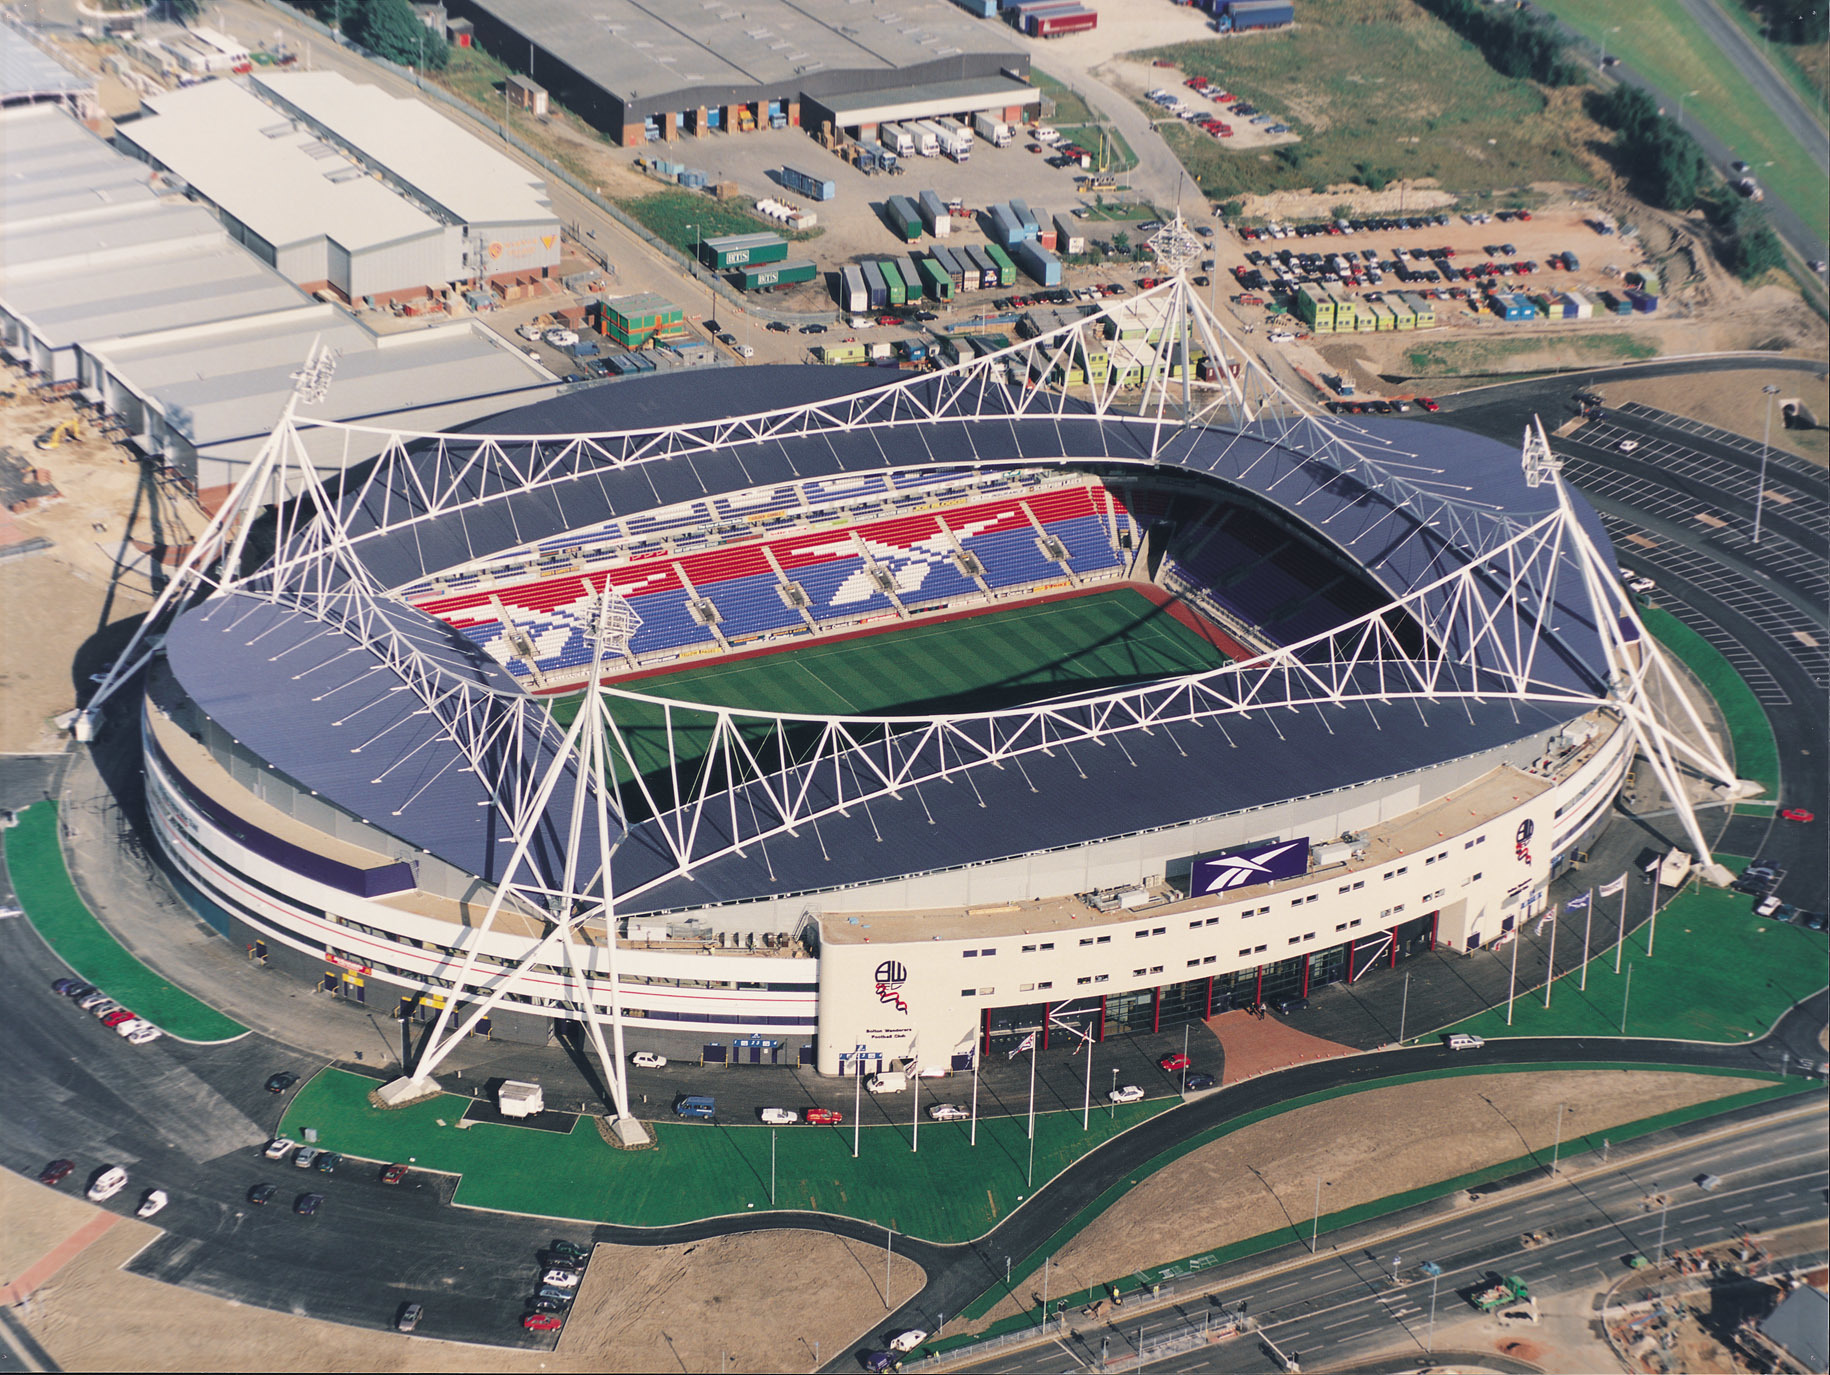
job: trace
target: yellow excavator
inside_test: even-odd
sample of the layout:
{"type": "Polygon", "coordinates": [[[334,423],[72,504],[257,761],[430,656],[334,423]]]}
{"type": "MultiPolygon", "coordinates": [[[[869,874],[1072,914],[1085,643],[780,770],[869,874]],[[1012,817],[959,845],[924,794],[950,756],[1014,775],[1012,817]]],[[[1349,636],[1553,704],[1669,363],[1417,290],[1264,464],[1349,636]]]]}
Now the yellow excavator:
{"type": "Polygon", "coordinates": [[[71,418],[54,425],[39,435],[34,443],[38,449],[53,449],[59,447],[65,442],[82,438],[84,433],[82,421],[77,418],[71,418]]]}

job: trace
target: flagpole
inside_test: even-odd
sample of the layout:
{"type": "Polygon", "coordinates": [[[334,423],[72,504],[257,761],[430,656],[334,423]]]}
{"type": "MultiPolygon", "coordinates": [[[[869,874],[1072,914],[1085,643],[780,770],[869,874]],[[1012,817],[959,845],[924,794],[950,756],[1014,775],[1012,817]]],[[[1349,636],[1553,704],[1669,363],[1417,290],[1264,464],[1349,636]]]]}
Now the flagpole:
{"type": "Polygon", "coordinates": [[[1652,958],[1658,906],[1657,902],[1659,883],[1659,878],[1656,870],[1653,876],[1651,910],[1649,922],[1647,957],[1652,958]]]}
{"type": "Polygon", "coordinates": [[[973,1056],[973,1080],[969,1145],[976,1146],[977,1110],[981,1053],[981,1047],[975,1045],[973,1056]]]}
{"type": "Polygon", "coordinates": [[[918,1153],[919,1113],[919,1097],[920,1065],[917,1061],[913,1067],[915,1073],[912,1096],[912,1118],[911,1153],[918,1153]]]}
{"type": "Polygon", "coordinates": [[[1551,910],[1551,936],[1547,956],[1546,984],[1544,998],[1544,1007],[1548,1010],[1551,1004],[1551,996],[1554,979],[1554,957],[1557,933],[1559,924],[1560,913],[1553,903],[1551,910]]]}
{"type": "Polygon", "coordinates": [[[1520,941],[1520,929],[1516,926],[1513,933],[1511,967],[1507,1005],[1507,1016],[1506,1020],[1509,1027],[1513,1024],[1513,1004],[1516,985],[1516,972],[1518,948],[1520,941]]]}
{"type": "Polygon", "coordinates": [[[1032,1037],[1030,1048],[1031,1062],[1030,1068],[1029,1085],[1028,1130],[1029,1137],[1033,1142],[1035,1120],[1034,1097],[1036,1056],[1037,1052],[1036,1040],[1032,1037]]]}
{"type": "Polygon", "coordinates": [[[1618,976],[1621,972],[1621,963],[1626,934],[1624,925],[1627,900],[1626,885],[1624,881],[1625,876],[1623,873],[1620,897],[1620,908],[1617,924],[1616,961],[1614,972],[1618,976]]]}
{"type": "Polygon", "coordinates": [[[1592,886],[1585,897],[1585,927],[1583,957],[1579,986],[1579,991],[1586,991],[1586,976],[1590,953],[1590,945],[1594,896],[1592,886]]]}
{"type": "Polygon", "coordinates": [[[1627,1020],[1628,1001],[1630,997],[1630,986],[1632,966],[1627,966],[1625,985],[1623,993],[1623,1003],[1620,1026],[1622,1035],[1625,1035],[1627,1020]]]}
{"type": "Polygon", "coordinates": [[[1083,1132],[1090,1129],[1090,1093],[1092,1062],[1092,1037],[1090,1031],[1086,1034],[1083,1044],[1087,1059],[1085,1077],[1085,1096],[1083,1100],[1083,1132]]]}

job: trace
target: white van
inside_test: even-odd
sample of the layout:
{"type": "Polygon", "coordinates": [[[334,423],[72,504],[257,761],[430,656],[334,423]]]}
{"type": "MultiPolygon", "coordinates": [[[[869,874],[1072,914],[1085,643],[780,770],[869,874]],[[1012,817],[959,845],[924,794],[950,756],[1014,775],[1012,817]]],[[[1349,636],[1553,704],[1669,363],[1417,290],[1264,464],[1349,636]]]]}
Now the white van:
{"type": "Polygon", "coordinates": [[[885,1072],[871,1076],[866,1083],[867,1089],[874,1094],[897,1093],[907,1091],[908,1079],[907,1074],[900,1072],[885,1072]]]}
{"type": "Polygon", "coordinates": [[[1484,1039],[1478,1036],[1462,1033],[1450,1034],[1446,1039],[1447,1048],[1453,1051],[1459,1051],[1477,1049],[1484,1047],[1484,1039]]]}

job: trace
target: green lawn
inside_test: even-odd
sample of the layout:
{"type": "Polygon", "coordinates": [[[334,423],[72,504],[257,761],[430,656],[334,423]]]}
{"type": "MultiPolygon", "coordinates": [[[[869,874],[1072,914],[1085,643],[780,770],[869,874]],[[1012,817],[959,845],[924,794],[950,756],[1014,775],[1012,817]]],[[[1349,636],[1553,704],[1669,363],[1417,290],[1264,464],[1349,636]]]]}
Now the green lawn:
{"type": "Polygon", "coordinates": [[[1138,55],[1171,59],[1189,76],[1204,75],[1292,127],[1302,140],[1274,151],[1246,152],[1179,124],[1163,125],[1163,135],[1211,199],[1222,201],[1238,195],[1399,178],[1436,178],[1448,190],[1465,193],[1499,192],[1541,180],[1586,183],[1592,179],[1571,148],[1573,97],[1562,96],[1552,103],[1531,82],[1499,76],[1473,47],[1410,0],[1334,0],[1305,8],[1298,26],[1286,32],[1175,45],[1138,55]]]}
{"type": "Polygon", "coordinates": [[[1685,664],[1701,681],[1722,712],[1729,729],[1737,776],[1763,784],[1770,800],[1779,797],[1780,775],[1776,744],[1767,717],[1751,689],[1722,655],[1671,613],[1649,607],[1641,610],[1642,622],[1667,652],[1685,664]]]}
{"type": "MultiPolygon", "coordinates": [[[[842,640],[830,640],[750,658],[730,659],[633,681],[630,690],[681,701],[798,713],[911,714],[1001,708],[1070,691],[1105,688],[1213,667],[1228,661],[1222,652],[1133,590],[1116,590],[842,640]]],[[[666,712],[647,703],[620,701],[612,707],[629,748],[620,770],[626,779],[631,761],[654,778],[665,769],[666,712]]],[[[712,724],[706,712],[681,709],[672,712],[672,727],[684,762],[701,757],[712,724]]],[[[570,725],[580,699],[574,697],[554,703],[555,719],[570,725]]]]}
{"type": "Polygon", "coordinates": [[[1752,164],[1760,182],[1780,197],[1820,236],[1830,234],[1830,201],[1813,159],[1795,140],[1736,69],[1725,60],[1678,0],[1643,0],[1625,7],[1616,0],[1544,0],[1544,8],[1574,29],[1645,76],[1674,103],[1684,92],[1686,114],[1709,126],[1739,158],[1752,164]]]}
{"type": "MultiPolygon", "coordinates": [[[[1621,954],[1622,972],[1615,975],[1612,950],[1590,960],[1585,992],[1577,971],[1560,976],[1552,990],[1550,1009],[1544,1008],[1540,969],[1520,970],[1520,986],[1538,982],[1536,991],[1515,998],[1512,1026],[1507,1026],[1504,1005],[1444,1029],[1493,1038],[1512,1036],[1622,1036],[1623,1002],[1627,1015],[1624,1035],[1734,1043],[1761,1035],[1790,1005],[1825,986],[1826,940],[1823,934],[1753,916],[1748,896],[1707,887],[1669,900],[1657,918],[1652,957],[1647,956],[1648,933],[1643,927],[1629,936],[1621,954]]],[[[1643,914],[1650,894],[1635,875],[1629,878],[1625,899],[1643,914]]],[[[1605,911],[1614,912],[1620,898],[1595,898],[1605,911]]]]}
{"type": "Polygon", "coordinates": [[[621,203],[622,209],[662,240],[690,256],[702,240],[727,235],[765,232],[776,233],[792,241],[816,237],[821,230],[793,233],[750,212],[742,203],[717,201],[703,192],[683,189],[663,190],[621,203]]]}
{"type": "Polygon", "coordinates": [[[1506,365],[1514,360],[1555,355],[1567,360],[1563,365],[1598,364],[1624,359],[1637,360],[1655,357],[1659,351],[1658,341],[1627,333],[1599,333],[1457,341],[1445,340],[1417,344],[1405,354],[1414,374],[1452,379],[1509,371],[1506,365]]]}
{"type": "MultiPolygon", "coordinates": [[[[911,1152],[909,1124],[865,1128],[859,1158],[852,1158],[852,1128],[652,1123],[657,1149],[626,1153],[606,1146],[591,1119],[581,1118],[570,1135],[488,1123],[456,1128],[469,1100],[449,1094],[399,1110],[377,1110],[367,1102],[375,1081],[329,1069],[302,1086],[278,1129],[296,1139],[310,1126],[329,1149],[373,1160],[414,1160],[418,1167],[463,1175],[455,1201],[469,1206],[642,1226],[660,1226],[769,1208],[771,1137],[776,1141],[777,1208],[811,1210],[853,1217],[940,1242],[962,1241],[983,1232],[1012,1211],[1031,1190],[1025,1181],[1029,1146],[1023,1117],[980,1119],[977,1147],[970,1146],[968,1124],[922,1122],[917,1152],[911,1152]]],[[[1173,1105],[1172,1099],[1122,1106],[1112,1115],[1097,1111],[1083,1134],[1078,1112],[1037,1115],[1034,1176],[1037,1187],[1099,1144],[1173,1105]]]]}
{"type": "Polygon", "coordinates": [[[82,979],[99,987],[173,1037],[194,1042],[215,1042],[236,1039],[248,1030],[172,984],[139,962],[97,920],[80,897],[66,869],[60,845],[57,804],[43,801],[21,812],[18,825],[3,833],[6,864],[20,905],[36,931],[82,979]]]}

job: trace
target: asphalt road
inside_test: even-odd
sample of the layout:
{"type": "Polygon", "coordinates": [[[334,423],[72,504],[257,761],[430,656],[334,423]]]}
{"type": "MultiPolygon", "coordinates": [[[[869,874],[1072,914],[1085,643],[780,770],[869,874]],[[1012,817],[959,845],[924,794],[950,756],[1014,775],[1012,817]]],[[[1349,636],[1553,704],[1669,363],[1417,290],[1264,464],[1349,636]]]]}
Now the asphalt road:
{"type": "MultiPolygon", "coordinates": [[[[1337,1366],[1396,1346],[1412,1361],[1435,1352],[1435,1329],[1473,1315],[1468,1296],[1488,1272],[1522,1276],[1535,1295],[1598,1289],[1624,1276],[1626,1256],[1657,1254],[1662,1224],[1665,1253],[1825,1217],[1829,1175],[1822,1149],[1822,1117],[1816,1115],[1770,1127],[1752,1127],[1735,1139],[1689,1145],[1618,1168],[1568,1174],[1566,1185],[1547,1185],[1544,1174],[1476,1208],[1458,1198],[1430,1206],[1433,1217],[1404,1220],[1402,1237],[1391,1234],[1395,1219],[1385,1219],[1385,1245],[1377,1250],[1349,1239],[1326,1238],[1314,1259],[1304,1259],[1302,1243],[1252,1264],[1276,1271],[1236,1284],[1203,1275],[1202,1292],[1137,1318],[1111,1311],[1104,1322],[1071,1313],[1060,1336],[1022,1351],[1007,1353],[967,1369],[1034,1375],[1097,1366],[1103,1357],[1150,1356],[1228,1312],[1245,1314],[1278,1349],[1312,1366],[1337,1366]],[[1704,1192],[1693,1181],[1708,1172],[1725,1181],[1715,1192],[1704,1192]],[[1547,1233],[1545,1242],[1526,1247],[1525,1232],[1547,1233]],[[1422,1273],[1425,1260],[1442,1267],[1439,1278],[1422,1273]]],[[[1214,1346],[1195,1346],[1177,1361],[1178,1371],[1261,1371],[1275,1368],[1258,1335],[1244,1335],[1214,1346]]]]}

